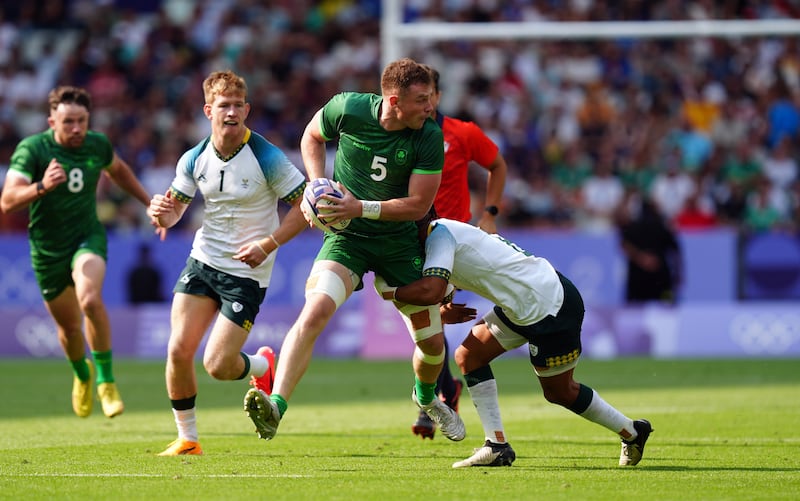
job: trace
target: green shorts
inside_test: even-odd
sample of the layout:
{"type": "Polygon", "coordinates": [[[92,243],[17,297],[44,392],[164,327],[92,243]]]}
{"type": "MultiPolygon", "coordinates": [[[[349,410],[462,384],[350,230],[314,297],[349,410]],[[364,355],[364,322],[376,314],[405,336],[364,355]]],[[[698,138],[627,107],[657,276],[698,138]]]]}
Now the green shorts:
{"type": "Polygon", "coordinates": [[[350,234],[326,234],[321,248],[317,255],[316,260],[330,260],[342,264],[359,276],[360,280],[355,290],[363,288],[363,275],[368,271],[372,271],[377,275],[382,276],[390,286],[401,286],[412,282],[420,278],[424,261],[422,249],[417,236],[416,228],[410,226],[408,234],[397,237],[393,237],[390,243],[378,237],[371,238],[350,234]]]}
{"type": "Polygon", "coordinates": [[[107,235],[104,227],[98,223],[84,238],[77,241],[74,245],[55,251],[41,247],[34,242],[30,242],[31,248],[31,260],[38,286],[45,301],[50,301],[55,298],[69,286],[73,286],[72,271],[76,258],[85,253],[95,254],[107,261],[107,235]]]}
{"type": "Polygon", "coordinates": [[[206,296],[214,300],[219,304],[220,312],[228,319],[250,332],[266,293],[267,288],[261,288],[256,280],[238,277],[216,269],[189,257],[172,292],[206,296]]]}

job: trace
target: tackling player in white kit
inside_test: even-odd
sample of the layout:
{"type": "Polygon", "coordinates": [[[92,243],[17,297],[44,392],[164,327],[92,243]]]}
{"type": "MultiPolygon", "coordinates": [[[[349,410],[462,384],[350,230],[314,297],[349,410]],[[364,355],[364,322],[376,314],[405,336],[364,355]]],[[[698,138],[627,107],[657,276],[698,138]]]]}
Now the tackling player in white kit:
{"type": "Polygon", "coordinates": [[[632,420],[603,400],[594,389],[573,380],[573,373],[581,352],[580,334],[584,315],[584,304],[578,289],[545,259],[535,256],[497,234],[491,235],[472,225],[449,219],[438,219],[428,224],[425,245],[426,258],[421,279],[400,287],[390,287],[378,276],[374,285],[384,299],[408,304],[423,305],[439,304],[448,294],[448,285],[473,292],[493,302],[495,306],[473,328],[455,352],[454,358],[466,380],[469,392],[483,425],[486,441],[471,457],[453,464],[454,468],[473,466],[510,466],[515,459],[515,453],[507,441],[500,414],[496,382],[489,363],[499,355],[528,343],[531,363],[538,377],[546,400],[563,407],[618,434],[623,441],[619,466],[633,466],[639,462],[652,428],[647,419],[632,420]]]}

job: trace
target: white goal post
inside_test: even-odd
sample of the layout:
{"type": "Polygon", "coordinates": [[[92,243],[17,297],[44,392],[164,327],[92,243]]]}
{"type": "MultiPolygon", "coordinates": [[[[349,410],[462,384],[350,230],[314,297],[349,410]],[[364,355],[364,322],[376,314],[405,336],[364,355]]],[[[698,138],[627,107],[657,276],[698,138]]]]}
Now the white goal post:
{"type": "Polygon", "coordinates": [[[381,54],[383,66],[405,55],[402,43],[407,40],[513,40],[582,40],[624,38],[658,38],[783,36],[800,35],[800,20],[789,19],[745,20],[672,21],[610,22],[526,22],[470,23],[426,22],[403,23],[403,0],[384,0],[382,4],[381,35],[381,54]]]}

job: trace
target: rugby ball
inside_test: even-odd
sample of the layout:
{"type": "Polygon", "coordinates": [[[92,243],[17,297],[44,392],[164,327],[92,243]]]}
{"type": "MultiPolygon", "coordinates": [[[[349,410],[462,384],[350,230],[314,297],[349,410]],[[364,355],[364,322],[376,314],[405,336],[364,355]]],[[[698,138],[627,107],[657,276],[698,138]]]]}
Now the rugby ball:
{"type": "Polygon", "coordinates": [[[317,178],[308,183],[305,188],[301,205],[301,210],[306,220],[318,228],[329,233],[337,233],[345,229],[350,223],[350,219],[342,220],[339,219],[331,220],[325,220],[325,206],[331,203],[320,196],[325,195],[331,195],[338,198],[342,198],[343,194],[337,182],[326,178],[317,178]]]}

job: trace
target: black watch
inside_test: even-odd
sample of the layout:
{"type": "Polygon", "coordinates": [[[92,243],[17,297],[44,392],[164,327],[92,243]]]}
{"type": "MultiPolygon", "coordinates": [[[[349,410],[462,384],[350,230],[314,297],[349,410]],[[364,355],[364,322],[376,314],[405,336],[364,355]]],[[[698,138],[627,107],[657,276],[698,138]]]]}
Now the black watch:
{"type": "Polygon", "coordinates": [[[497,206],[492,205],[490,206],[485,207],[485,211],[492,215],[492,216],[496,216],[497,215],[499,211],[497,206]]]}

